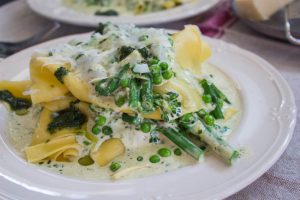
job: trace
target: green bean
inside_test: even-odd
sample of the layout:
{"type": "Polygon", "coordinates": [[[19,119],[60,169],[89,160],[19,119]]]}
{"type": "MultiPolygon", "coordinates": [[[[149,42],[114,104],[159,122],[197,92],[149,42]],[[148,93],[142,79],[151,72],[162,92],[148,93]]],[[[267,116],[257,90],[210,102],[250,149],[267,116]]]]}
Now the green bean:
{"type": "Polygon", "coordinates": [[[226,103],[231,104],[231,103],[225,95],[213,84],[211,84],[211,86],[215,92],[218,97],[226,102],[226,103]]]}
{"type": "Polygon", "coordinates": [[[123,113],[122,116],[122,120],[130,124],[136,125],[140,125],[141,123],[141,119],[136,115],[137,116],[132,116],[126,113],[123,113]]]}
{"type": "Polygon", "coordinates": [[[212,110],[210,114],[216,119],[224,119],[224,116],[221,108],[220,105],[216,104],[216,106],[214,110],[213,111],[212,110]]]}
{"type": "Polygon", "coordinates": [[[142,80],[141,87],[141,104],[144,111],[148,112],[150,111],[154,111],[154,105],[153,88],[151,79],[150,77],[146,80],[142,80]]]}
{"type": "Polygon", "coordinates": [[[176,130],[172,128],[168,128],[160,127],[156,129],[164,135],[169,139],[175,144],[182,149],[191,156],[195,159],[198,160],[202,159],[204,155],[204,152],[197,146],[188,139],[182,134],[180,133],[176,130]]]}
{"type": "Polygon", "coordinates": [[[140,103],[139,101],[140,95],[140,91],[138,87],[137,82],[135,79],[132,79],[130,82],[129,100],[129,107],[134,108],[132,109],[136,109],[138,108],[140,103]]]}
{"type": "Polygon", "coordinates": [[[109,96],[116,90],[117,90],[120,85],[120,81],[124,73],[129,69],[130,65],[128,64],[127,64],[122,67],[122,68],[118,73],[117,75],[109,79],[104,79],[100,81],[96,84],[96,88],[95,89],[100,95],[105,96],[109,96]],[[106,86],[107,87],[103,87],[103,86],[108,80],[108,82],[106,86]]]}

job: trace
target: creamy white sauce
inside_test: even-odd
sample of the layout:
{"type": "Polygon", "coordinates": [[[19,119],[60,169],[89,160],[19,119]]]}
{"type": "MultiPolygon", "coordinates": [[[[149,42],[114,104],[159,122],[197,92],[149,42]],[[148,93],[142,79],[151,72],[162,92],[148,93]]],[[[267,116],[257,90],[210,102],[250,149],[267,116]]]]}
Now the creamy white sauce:
{"type": "MultiPolygon", "coordinates": [[[[154,164],[149,161],[149,157],[157,153],[160,148],[165,147],[173,150],[177,147],[166,138],[160,135],[163,144],[155,144],[149,143],[149,133],[145,133],[136,130],[120,119],[112,122],[111,126],[113,129],[113,137],[121,138],[126,147],[126,152],[114,160],[116,162],[120,162],[122,166],[117,172],[124,170],[133,168],[134,170],[121,174],[121,178],[135,178],[148,176],[156,174],[160,174],[183,167],[197,164],[199,163],[182,151],[182,156],[176,156],[172,151],[172,156],[165,158],[161,158],[161,162],[154,164]],[[143,156],[143,161],[137,161],[138,156],[143,156]]],[[[241,115],[241,104],[239,94],[234,84],[224,73],[214,66],[204,65],[203,72],[205,77],[216,84],[224,93],[232,103],[231,107],[237,110],[237,113],[227,121],[218,119],[217,124],[230,128],[227,134],[234,130],[239,123],[241,115]]],[[[89,166],[81,166],[75,159],[73,162],[68,163],[64,162],[57,162],[53,161],[40,163],[40,167],[63,175],[86,179],[104,180],[111,179],[114,173],[109,169],[109,165],[104,167],[99,167],[96,163],[89,166]]],[[[10,114],[8,120],[8,130],[12,143],[16,150],[22,153],[25,147],[30,144],[32,135],[34,131],[37,122],[39,109],[30,109],[30,113],[24,116],[18,116],[14,114],[10,114]]],[[[83,136],[80,135],[76,137],[78,141],[83,147],[81,152],[79,158],[89,153],[91,145],[84,145],[83,142],[88,140],[83,136]]],[[[99,141],[96,147],[109,137],[99,134],[99,141]]],[[[93,124],[92,122],[89,126],[93,124]]]]}

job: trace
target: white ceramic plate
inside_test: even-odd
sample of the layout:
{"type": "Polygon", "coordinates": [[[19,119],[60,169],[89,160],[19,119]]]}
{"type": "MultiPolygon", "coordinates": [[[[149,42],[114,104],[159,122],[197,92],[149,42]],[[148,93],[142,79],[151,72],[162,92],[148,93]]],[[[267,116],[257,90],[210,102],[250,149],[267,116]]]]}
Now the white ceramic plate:
{"type": "MultiPolygon", "coordinates": [[[[224,198],[240,190],[255,180],[270,168],[285,150],[292,136],[296,119],[296,108],[293,94],[287,83],[271,65],[256,55],[232,45],[216,40],[206,38],[213,49],[213,55],[209,62],[215,65],[225,72],[236,84],[240,92],[243,106],[243,113],[240,125],[230,138],[230,143],[246,149],[246,153],[239,163],[231,167],[227,166],[214,157],[209,157],[201,164],[180,169],[162,175],[132,180],[115,182],[103,181],[86,181],[58,175],[45,171],[34,165],[28,163],[10,146],[5,128],[5,120],[6,110],[0,105],[0,169],[1,185],[0,189],[12,198],[21,199],[68,199],[72,198],[81,199],[102,199],[155,200],[164,199],[180,200],[203,199],[219,199],[224,198]]],[[[28,72],[28,67],[30,56],[36,48],[50,47],[60,43],[64,43],[74,38],[87,37],[87,34],[70,36],[58,39],[27,49],[8,58],[0,64],[0,80],[7,79],[18,79],[28,72]]]]}
{"type": "Polygon", "coordinates": [[[136,16],[113,16],[109,17],[89,15],[80,13],[61,5],[61,0],[27,0],[28,4],[33,10],[39,14],[48,18],[71,24],[79,25],[84,26],[90,26],[94,27],[98,26],[99,22],[105,22],[109,21],[113,23],[132,23],[138,25],[146,25],[164,23],[174,21],[181,19],[190,17],[207,11],[217,4],[220,0],[196,0],[193,2],[185,4],[176,8],[164,11],[153,13],[136,16]]]}

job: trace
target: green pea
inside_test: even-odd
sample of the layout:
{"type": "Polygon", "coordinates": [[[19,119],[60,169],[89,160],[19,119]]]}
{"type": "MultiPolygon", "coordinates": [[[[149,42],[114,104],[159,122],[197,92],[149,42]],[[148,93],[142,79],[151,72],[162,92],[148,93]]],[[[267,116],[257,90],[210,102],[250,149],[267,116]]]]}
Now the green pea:
{"type": "Polygon", "coordinates": [[[185,122],[189,123],[194,121],[194,117],[192,113],[188,113],[190,114],[187,114],[183,116],[182,116],[181,120],[184,122],[185,122]]]}
{"type": "Polygon", "coordinates": [[[117,162],[113,162],[112,164],[111,162],[110,169],[111,171],[115,172],[121,168],[121,164],[117,162]]]}
{"type": "Polygon", "coordinates": [[[204,120],[206,124],[210,126],[214,125],[215,121],[215,118],[211,115],[207,114],[204,116],[204,120]]]}
{"type": "Polygon", "coordinates": [[[17,110],[15,111],[16,115],[22,116],[27,114],[30,112],[26,109],[20,109],[22,110],[17,110]]]}
{"type": "Polygon", "coordinates": [[[163,80],[161,76],[159,75],[161,74],[155,74],[153,77],[153,82],[156,86],[157,85],[161,84],[163,80]]]}
{"type": "Polygon", "coordinates": [[[141,131],[145,133],[147,133],[151,131],[151,124],[147,122],[143,122],[140,127],[141,131]]]}
{"type": "Polygon", "coordinates": [[[200,109],[197,113],[200,118],[203,118],[207,113],[204,109],[200,109]]]}
{"type": "Polygon", "coordinates": [[[149,63],[151,65],[155,65],[159,63],[159,60],[155,58],[154,58],[150,60],[149,63]]]}
{"type": "Polygon", "coordinates": [[[171,156],[171,150],[170,150],[167,148],[162,148],[158,150],[158,154],[162,157],[167,157],[171,156]]]}
{"type": "Polygon", "coordinates": [[[112,128],[108,126],[104,126],[102,129],[103,134],[107,135],[111,135],[113,132],[112,128]]]}
{"type": "Polygon", "coordinates": [[[149,159],[150,162],[152,163],[156,163],[160,162],[160,157],[157,155],[152,155],[149,159]]]}
{"type": "Polygon", "coordinates": [[[162,73],[163,78],[166,80],[171,79],[173,75],[173,72],[169,70],[165,71],[162,73]]]}
{"type": "Polygon", "coordinates": [[[106,122],[106,117],[102,115],[98,115],[96,119],[96,124],[99,126],[103,126],[106,122]]]}
{"type": "Polygon", "coordinates": [[[163,62],[159,64],[160,68],[163,70],[167,70],[169,67],[168,63],[164,62],[163,62]]]}
{"type": "Polygon", "coordinates": [[[120,83],[121,87],[125,88],[129,86],[130,80],[131,79],[126,78],[128,79],[121,79],[120,83]]]}
{"type": "Polygon", "coordinates": [[[91,155],[87,155],[83,157],[81,157],[78,161],[78,163],[83,166],[88,166],[94,164],[94,160],[89,156],[91,155]]]}
{"type": "Polygon", "coordinates": [[[142,156],[138,156],[137,159],[137,161],[140,161],[138,162],[143,161],[143,157],[142,156]]]}
{"type": "Polygon", "coordinates": [[[126,100],[126,96],[121,96],[117,98],[115,98],[115,104],[119,107],[123,106],[125,104],[126,100]]]}
{"type": "Polygon", "coordinates": [[[202,96],[202,100],[206,103],[211,103],[212,102],[212,98],[211,95],[207,94],[206,94],[202,96]]]}
{"type": "Polygon", "coordinates": [[[151,71],[153,75],[158,74],[160,74],[161,70],[159,66],[158,65],[154,65],[150,67],[151,71]]]}
{"type": "Polygon", "coordinates": [[[174,150],[174,154],[178,156],[181,156],[182,154],[182,153],[181,149],[177,148],[174,150]]]}
{"type": "Polygon", "coordinates": [[[98,135],[99,134],[101,130],[99,126],[96,124],[92,127],[92,132],[94,135],[98,135]]]}

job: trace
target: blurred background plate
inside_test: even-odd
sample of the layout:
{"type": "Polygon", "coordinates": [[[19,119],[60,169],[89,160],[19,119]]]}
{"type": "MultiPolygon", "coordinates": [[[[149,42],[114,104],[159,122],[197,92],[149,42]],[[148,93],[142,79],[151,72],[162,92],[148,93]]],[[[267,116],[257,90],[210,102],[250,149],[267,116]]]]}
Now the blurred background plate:
{"type": "MultiPolygon", "coordinates": [[[[239,15],[235,4],[234,1],[230,1],[232,2],[232,8],[234,13],[239,17],[242,22],[258,32],[259,32],[267,36],[279,39],[286,40],[287,40],[285,30],[285,17],[284,19],[285,14],[284,9],[281,10],[274,14],[269,20],[263,21],[255,21],[247,19],[239,15]]],[[[300,36],[300,19],[292,19],[294,20],[290,20],[291,28],[292,26],[291,32],[293,36],[299,38],[300,36]]]]}
{"type": "Polygon", "coordinates": [[[99,22],[104,22],[109,21],[113,23],[132,23],[138,25],[146,25],[164,23],[186,18],[194,16],[205,12],[209,10],[215,6],[220,0],[196,0],[192,2],[184,4],[175,8],[164,11],[147,14],[140,15],[136,16],[101,16],[89,15],[77,12],[66,7],[62,5],[62,0],[27,0],[28,3],[32,10],[41,15],[48,18],[67,23],[72,24],[84,26],[96,27],[99,22]]]}

